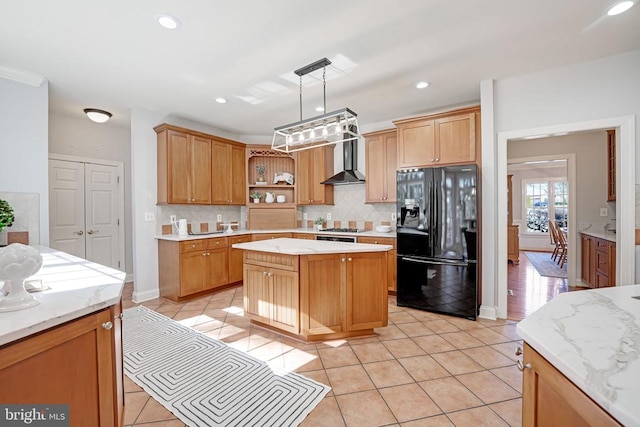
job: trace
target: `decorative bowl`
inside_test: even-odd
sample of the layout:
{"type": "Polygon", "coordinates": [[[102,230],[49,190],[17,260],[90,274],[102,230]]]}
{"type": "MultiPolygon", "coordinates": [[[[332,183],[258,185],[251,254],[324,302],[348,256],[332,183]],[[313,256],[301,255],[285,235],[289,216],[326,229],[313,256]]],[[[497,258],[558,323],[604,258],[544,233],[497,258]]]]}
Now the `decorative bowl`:
{"type": "Polygon", "coordinates": [[[376,231],[379,232],[388,233],[386,232],[391,232],[391,226],[387,225],[380,225],[376,227],[376,231]]]}

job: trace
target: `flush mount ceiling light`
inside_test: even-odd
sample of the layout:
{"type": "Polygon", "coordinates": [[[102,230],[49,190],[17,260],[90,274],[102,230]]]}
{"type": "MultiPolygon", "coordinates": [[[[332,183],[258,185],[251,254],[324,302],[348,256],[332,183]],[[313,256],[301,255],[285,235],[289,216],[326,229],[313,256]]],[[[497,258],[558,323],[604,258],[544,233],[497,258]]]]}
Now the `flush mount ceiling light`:
{"type": "Polygon", "coordinates": [[[416,84],[416,88],[421,89],[428,87],[430,84],[429,82],[425,81],[421,81],[416,84]]]}
{"type": "Polygon", "coordinates": [[[155,18],[162,27],[171,30],[177,29],[180,25],[180,21],[176,18],[170,15],[164,14],[160,14],[155,16],[155,18]]]}
{"type": "Polygon", "coordinates": [[[220,104],[224,104],[228,102],[227,101],[226,99],[222,97],[219,97],[215,99],[216,102],[220,104]]]}
{"type": "Polygon", "coordinates": [[[326,111],[326,66],[332,64],[326,57],[313,63],[294,71],[300,78],[300,121],[275,128],[272,144],[273,149],[283,152],[293,152],[353,140],[361,137],[358,127],[357,116],[352,110],[345,108],[303,120],[302,115],[302,76],[323,68],[323,99],[324,105],[321,111],[326,111]]]}
{"type": "Polygon", "coordinates": [[[89,109],[84,109],[84,113],[93,121],[97,123],[102,123],[106,122],[112,117],[112,113],[102,110],[98,109],[88,108],[89,109]]]}
{"type": "Polygon", "coordinates": [[[607,15],[612,16],[618,15],[625,12],[631,8],[634,4],[634,2],[629,0],[625,1],[622,1],[615,4],[607,11],[607,15]]]}

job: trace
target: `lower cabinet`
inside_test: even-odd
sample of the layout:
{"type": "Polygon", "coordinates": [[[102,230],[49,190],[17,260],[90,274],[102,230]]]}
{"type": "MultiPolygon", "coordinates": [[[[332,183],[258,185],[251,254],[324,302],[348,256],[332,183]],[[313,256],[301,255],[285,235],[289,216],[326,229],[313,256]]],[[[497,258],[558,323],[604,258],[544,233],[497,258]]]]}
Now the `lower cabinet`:
{"type": "Polygon", "coordinates": [[[594,288],[610,287],[615,286],[616,254],[616,243],[607,240],[598,238],[585,234],[581,234],[581,275],[582,281],[594,288]]]}
{"type": "Polygon", "coordinates": [[[620,426],[620,424],[588,396],[538,353],[525,343],[524,347],[523,362],[525,367],[523,371],[522,418],[523,427],[545,426],[620,426]]]}
{"type": "Polygon", "coordinates": [[[239,243],[245,243],[251,241],[251,235],[243,235],[239,236],[230,236],[229,238],[229,248],[228,246],[229,256],[228,283],[235,283],[243,280],[243,250],[239,249],[234,249],[231,245],[239,243]]]}
{"type": "Polygon", "coordinates": [[[69,425],[73,427],[96,426],[104,427],[121,426],[123,422],[124,392],[122,362],[121,307],[119,303],[113,306],[41,332],[16,342],[0,347],[0,401],[4,404],[69,404],[69,425]]]}
{"type": "Polygon", "coordinates": [[[508,225],[508,254],[508,260],[515,264],[519,264],[519,225],[508,225]]]}
{"type": "Polygon", "coordinates": [[[219,287],[229,284],[229,264],[228,237],[223,237],[206,239],[190,240],[178,242],[162,240],[158,240],[159,275],[160,295],[174,301],[181,301],[188,297],[213,290],[219,287]]]}
{"type": "Polygon", "coordinates": [[[392,295],[396,295],[397,267],[397,262],[396,257],[397,253],[396,246],[396,238],[380,237],[358,237],[358,243],[379,244],[389,245],[393,246],[393,250],[387,252],[388,256],[387,279],[387,283],[388,293],[392,295]]]}
{"type": "Polygon", "coordinates": [[[315,234],[309,233],[294,233],[293,232],[292,237],[298,239],[311,240],[315,240],[316,236],[315,234]]]}
{"type": "Polygon", "coordinates": [[[243,301],[245,317],[272,326],[281,330],[295,334],[299,334],[299,304],[298,263],[297,256],[277,255],[260,255],[260,253],[246,252],[244,267],[244,292],[243,301]]]}
{"type": "Polygon", "coordinates": [[[292,238],[293,234],[289,232],[284,232],[282,233],[256,233],[252,234],[251,239],[253,241],[257,241],[270,239],[283,238],[292,238]]]}

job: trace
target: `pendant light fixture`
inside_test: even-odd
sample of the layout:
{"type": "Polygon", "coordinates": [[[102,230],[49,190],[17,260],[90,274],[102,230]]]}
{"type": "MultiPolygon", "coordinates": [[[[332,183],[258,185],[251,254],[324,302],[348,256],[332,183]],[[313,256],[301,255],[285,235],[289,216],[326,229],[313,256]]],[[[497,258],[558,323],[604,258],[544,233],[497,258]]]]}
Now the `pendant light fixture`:
{"type": "Polygon", "coordinates": [[[84,113],[93,121],[97,123],[104,123],[108,121],[112,117],[112,113],[100,109],[88,108],[89,109],[84,109],[84,113]]]}
{"type": "Polygon", "coordinates": [[[302,76],[323,68],[323,111],[326,111],[326,66],[332,64],[326,57],[293,72],[300,77],[300,121],[275,128],[272,144],[273,149],[284,152],[293,152],[353,140],[361,137],[358,129],[357,114],[348,108],[344,108],[307,119],[303,120],[302,115],[302,76]]]}

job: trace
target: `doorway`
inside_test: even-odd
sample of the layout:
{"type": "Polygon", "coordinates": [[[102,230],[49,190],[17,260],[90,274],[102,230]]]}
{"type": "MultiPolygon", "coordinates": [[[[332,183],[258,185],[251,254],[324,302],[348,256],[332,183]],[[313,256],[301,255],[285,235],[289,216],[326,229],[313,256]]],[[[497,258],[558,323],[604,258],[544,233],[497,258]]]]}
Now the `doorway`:
{"type": "Polygon", "coordinates": [[[49,190],[50,246],[54,248],[91,261],[103,265],[124,271],[124,228],[121,220],[124,216],[124,196],[122,178],[123,165],[118,162],[109,162],[58,155],[49,155],[49,190]]]}
{"type": "MultiPolygon", "coordinates": [[[[541,137],[587,131],[616,129],[617,138],[616,149],[616,182],[620,184],[617,189],[618,195],[615,203],[616,209],[616,230],[635,230],[635,135],[634,116],[621,117],[558,125],[498,133],[496,166],[497,174],[497,186],[495,195],[497,202],[497,212],[507,212],[507,145],[510,140],[534,137],[541,137]]],[[[496,317],[507,318],[507,253],[506,249],[507,235],[506,215],[497,215],[496,241],[497,245],[497,258],[496,317]]],[[[624,232],[617,234],[616,251],[616,269],[617,285],[635,284],[635,233],[624,232]]],[[[569,230],[569,241],[576,241],[578,232],[575,227],[569,230]]],[[[575,213],[570,210],[569,217],[575,217],[575,213]]]]}

